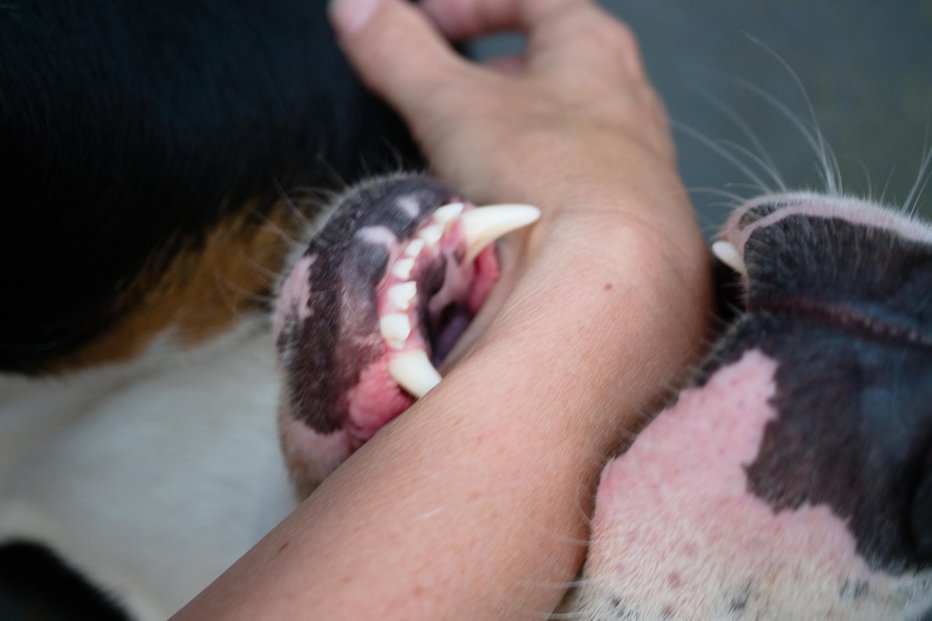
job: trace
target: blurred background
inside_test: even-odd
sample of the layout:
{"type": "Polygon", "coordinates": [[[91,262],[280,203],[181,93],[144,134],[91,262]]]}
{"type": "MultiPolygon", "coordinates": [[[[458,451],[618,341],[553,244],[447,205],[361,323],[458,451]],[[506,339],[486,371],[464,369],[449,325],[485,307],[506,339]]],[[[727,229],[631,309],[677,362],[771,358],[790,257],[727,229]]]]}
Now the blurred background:
{"type": "MultiPolygon", "coordinates": [[[[846,194],[883,196],[888,204],[903,204],[916,180],[922,158],[932,139],[932,0],[788,0],[765,2],[738,0],[600,0],[600,4],[632,26],[640,42],[649,72],[675,123],[681,171],[707,236],[714,234],[727,213],[729,202],[713,191],[723,190],[749,196],[758,192],[747,187],[751,180],[705,141],[737,143],[761,156],[732,116],[737,115],[758,137],[791,189],[824,189],[817,167],[817,157],[799,129],[775,108],[773,99],[808,123],[806,98],[776,53],[798,76],[815,111],[821,131],[836,154],[846,194]]],[[[520,38],[502,35],[476,44],[474,53],[483,56],[514,52],[521,49],[520,38]]],[[[932,183],[920,199],[921,213],[932,218],[932,183]]]]}

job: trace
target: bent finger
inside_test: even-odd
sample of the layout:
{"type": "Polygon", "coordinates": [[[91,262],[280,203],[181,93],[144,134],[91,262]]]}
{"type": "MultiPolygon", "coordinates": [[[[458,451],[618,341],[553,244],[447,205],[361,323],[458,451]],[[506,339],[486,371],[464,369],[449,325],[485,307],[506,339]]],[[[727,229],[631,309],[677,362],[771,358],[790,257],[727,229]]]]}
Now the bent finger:
{"type": "Polygon", "coordinates": [[[468,65],[459,58],[429,20],[420,10],[403,0],[334,0],[330,7],[331,18],[344,50],[361,78],[372,90],[385,99],[410,123],[415,123],[419,114],[431,101],[435,94],[452,88],[468,65]]]}
{"type": "Polygon", "coordinates": [[[529,40],[528,59],[530,68],[544,71],[567,70],[572,74],[578,73],[582,66],[597,79],[604,79],[620,65],[631,75],[640,78],[644,77],[643,65],[636,39],[628,26],[603,10],[593,0],[423,0],[422,6],[447,36],[457,40],[464,40],[504,31],[517,31],[526,34],[529,40]]]}
{"type": "Polygon", "coordinates": [[[568,5],[577,4],[588,4],[590,0],[423,0],[422,4],[424,11],[431,15],[445,35],[455,40],[464,40],[504,31],[515,31],[528,32],[538,27],[550,15],[568,5]]]}

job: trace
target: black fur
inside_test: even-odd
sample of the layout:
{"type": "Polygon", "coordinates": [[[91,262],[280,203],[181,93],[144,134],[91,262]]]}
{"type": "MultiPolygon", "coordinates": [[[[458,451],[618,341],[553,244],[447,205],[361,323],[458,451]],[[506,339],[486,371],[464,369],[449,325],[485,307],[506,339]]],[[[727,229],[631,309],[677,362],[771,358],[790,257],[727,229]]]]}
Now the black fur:
{"type": "Polygon", "coordinates": [[[44,546],[28,542],[14,542],[0,546],[0,619],[7,621],[124,621],[128,618],[116,602],[84,579],[44,546]]]}
{"type": "Polygon", "coordinates": [[[134,300],[115,301],[122,287],[143,269],[157,273],[182,249],[198,245],[209,225],[249,203],[260,222],[262,211],[294,185],[329,186],[358,177],[364,166],[397,165],[397,152],[410,162],[415,152],[400,123],[369,96],[351,74],[328,27],[323,0],[262,2],[217,0],[167,0],[159,3],[117,0],[69,2],[9,0],[0,5],[0,146],[3,222],[0,232],[0,286],[6,302],[0,310],[0,370],[38,369],[48,358],[70,351],[106,329],[134,300]]]}

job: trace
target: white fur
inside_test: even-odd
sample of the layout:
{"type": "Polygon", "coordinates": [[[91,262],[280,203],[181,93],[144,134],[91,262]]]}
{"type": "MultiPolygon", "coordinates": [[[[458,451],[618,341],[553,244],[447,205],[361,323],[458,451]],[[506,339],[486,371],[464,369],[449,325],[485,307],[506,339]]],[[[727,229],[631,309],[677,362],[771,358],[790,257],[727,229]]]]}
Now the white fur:
{"type": "Polygon", "coordinates": [[[292,509],[295,502],[279,452],[275,420],[278,383],[275,371],[274,348],[266,319],[245,320],[236,330],[199,348],[183,352],[173,345],[171,335],[163,335],[143,357],[129,364],[96,369],[56,379],[30,380],[19,377],[0,376],[0,540],[25,539],[46,543],[95,583],[119,595],[134,614],[143,619],[165,619],[207,585],[292,509]]]}

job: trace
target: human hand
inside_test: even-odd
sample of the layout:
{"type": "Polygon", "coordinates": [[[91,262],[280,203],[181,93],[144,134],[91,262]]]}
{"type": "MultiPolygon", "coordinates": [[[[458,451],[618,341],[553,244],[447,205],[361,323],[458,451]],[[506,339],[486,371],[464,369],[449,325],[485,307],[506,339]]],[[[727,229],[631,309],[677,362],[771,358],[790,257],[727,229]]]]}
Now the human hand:
{"type": "Polygon", "coordinates": [[[525,184],[525,170],[531,179],[566,173],[565,152],[569,149],[578,168],[597,166],[605,159],[620,156],[630,160],[632,147],[643,157],[656,158],[655,165],[671,165],[673,149],[662,104],[646,78],[633,34],[590,2],[574,0],[522,0],[514,3],[495,0],[425,0],[422,8],[435,19],[442,33],[429,26],[424,14],[408,2],[385,1],[379,2],[339,2],[334,5],[334,18],[346,51],[366,83],[400,111],[441,178],[480,198],[515,192],[515,184],[525,184]],[[528,34],[527,55],[491,63],[499,72],[459,57],[442,36],[463,40],[503,30],[519,30],[528,34]]]}

